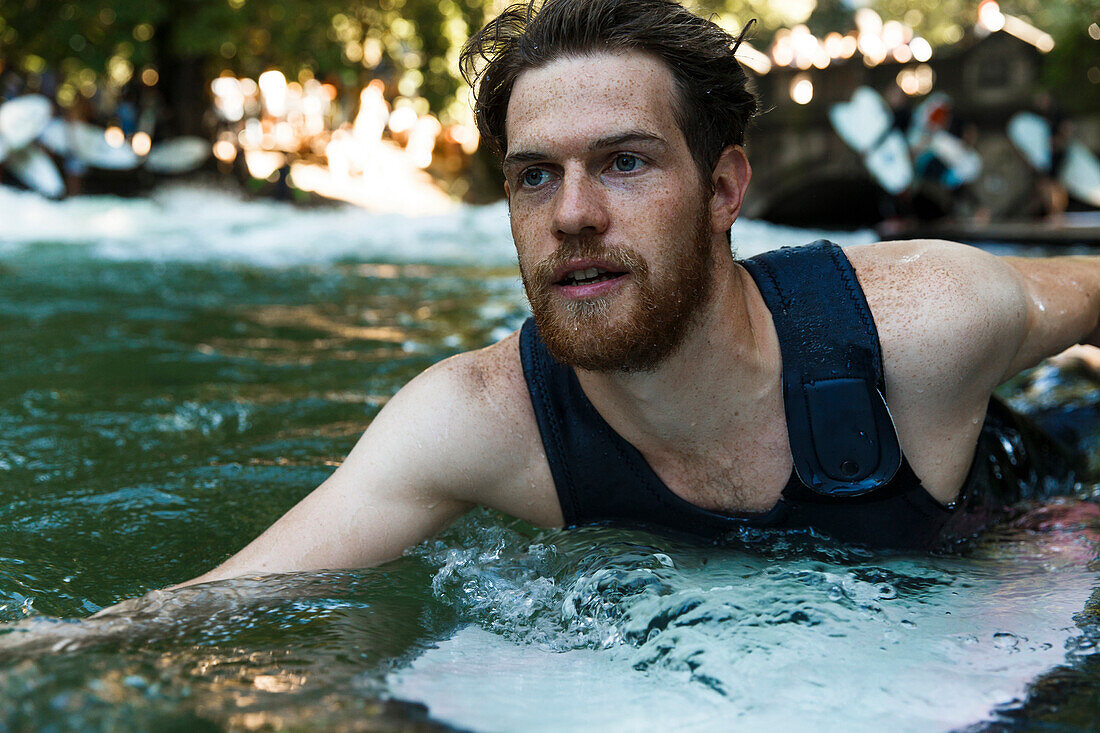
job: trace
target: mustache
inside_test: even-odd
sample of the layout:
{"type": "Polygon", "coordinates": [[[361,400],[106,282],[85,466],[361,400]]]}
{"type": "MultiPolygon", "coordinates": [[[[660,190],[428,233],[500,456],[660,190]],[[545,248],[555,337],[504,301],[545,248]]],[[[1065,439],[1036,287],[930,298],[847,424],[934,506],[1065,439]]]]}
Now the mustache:
{"type": "Polygon", "coordinates": [[[534,282],[541,284],[548,283],[558,269],[574,259],[596,259],[604,261],[613,266],[632,273],[635,278],[644,280],[648,273],[648,265],[645,259],[630,247],[609,247],[594,237],[576,237],[567,240],[549,256],[536,263],[531,274],[534,282]]]}

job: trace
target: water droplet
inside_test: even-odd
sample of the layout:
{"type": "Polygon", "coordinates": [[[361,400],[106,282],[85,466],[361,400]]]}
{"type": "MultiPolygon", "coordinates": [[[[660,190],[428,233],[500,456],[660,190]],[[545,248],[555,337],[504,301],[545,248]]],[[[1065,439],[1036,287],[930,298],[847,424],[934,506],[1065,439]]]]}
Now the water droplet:
{"type": "Polygon", "coordinates": [[[998,632],[993,635],[993,642],[995,647],[999,649],[1011,651],[1016,650],[1020,642],[1020,638],[1013,634],[1006,632],[998,632]]]}

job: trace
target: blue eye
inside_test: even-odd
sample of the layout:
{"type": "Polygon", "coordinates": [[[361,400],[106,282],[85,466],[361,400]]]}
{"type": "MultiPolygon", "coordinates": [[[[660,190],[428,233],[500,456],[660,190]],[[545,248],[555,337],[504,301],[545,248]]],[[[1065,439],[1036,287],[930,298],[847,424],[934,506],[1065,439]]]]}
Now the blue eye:
{"type": "Polygon", "coordinates": [[[620,154],[615,156],[613,165],[616,171],[621,172],[630,172],[636,170],[642,162],[637,156],[630,154],[620,154]]]}
{"type": "Polygon", "coordinates": [[[522,184],[526,186],[536,187],[546,182],[548,175],[547,171],[539,168],[532,167],[525,170],[521,176],[522,184]]]}

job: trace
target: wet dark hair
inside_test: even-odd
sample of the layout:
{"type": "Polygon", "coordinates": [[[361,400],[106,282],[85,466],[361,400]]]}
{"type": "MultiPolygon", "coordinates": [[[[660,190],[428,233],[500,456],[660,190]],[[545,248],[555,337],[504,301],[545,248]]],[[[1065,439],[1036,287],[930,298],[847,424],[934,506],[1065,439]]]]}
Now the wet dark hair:
{"type": "Polygon", "coordinates": [[[672,73],[678,95],[674,114],[702,178],[707,183],[722,151],[730,145],[743,145],[747,126],[758,109],[758,101],[734,55],[753,22],[746,25],[737,39],[709,20],[695,15],[673,0],[531,0],[510,6],[466,42],[459,58],[463,76],[474,90],[476,123],[482,137],[498,156],[507,152],[506,113],[513,86],[522,72],[544,66],[559,58],[598,52],[621,53],[635,51],[647,53],[663,61],[672,73]]]}

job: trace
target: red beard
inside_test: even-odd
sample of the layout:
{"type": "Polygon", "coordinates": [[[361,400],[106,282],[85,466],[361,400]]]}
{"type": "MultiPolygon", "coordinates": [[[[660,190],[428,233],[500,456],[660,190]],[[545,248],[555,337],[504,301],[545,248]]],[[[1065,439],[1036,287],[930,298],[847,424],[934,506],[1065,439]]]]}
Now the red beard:
{"type": "Polygon", "coordinates": [[[668,260],[660,263],[656,275],[650,264],[633,249],[606,247],[598,238],[582,237],[568,239],[550,256],[535,265],[531,272],[520,266],[524,284],[540,335],[552,356],[561,363],[589,371],[648,371],[654,369],[681,344],[694,318],[709,298],[712,286],[709,217],[705,211],[696,216],[694,229],[682,240],[668,243],[668,260]],[[553,294],[552,280],[555,270],[576,258],[591,258],[607,262],[628,273],[631,281],[614,294],[590,300],[567,301],[553,294]]]}

